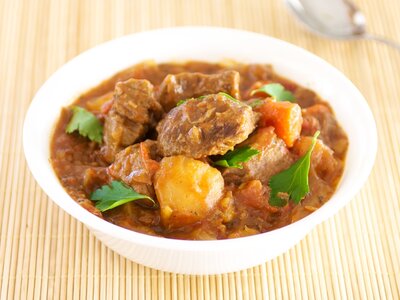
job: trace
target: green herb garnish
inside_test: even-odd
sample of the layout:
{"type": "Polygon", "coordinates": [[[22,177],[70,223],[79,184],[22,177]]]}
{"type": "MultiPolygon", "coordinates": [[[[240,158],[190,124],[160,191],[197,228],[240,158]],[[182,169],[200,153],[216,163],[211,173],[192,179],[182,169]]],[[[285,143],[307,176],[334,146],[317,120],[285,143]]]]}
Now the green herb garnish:
{"type": "Polygon", "coordinates": [[[239,168],[241,169],[243,168],[242,163],[245,162],[249,161],[251,157],[260,153],[260,151],[256,149],[252,148],[248,146],[245,146],[229,151],[225,154],[218,160],[213,163],[215,165],[225,167],[239,168]]]}
{"type": "Polygon", "coordinates": [[[176,105],[177,106],[179,106],[183,104],[190,99],[181,99],[183,100],[179,100],[176,105]]]}
{"type": "Polygon", "coordinates": [[[79,106],[72,107],[73,115],[71,119],[66,128],[66,133],[71,133],[77,130],[81,136],[87,137],[91,140],[101,144],[102,140],[103,132],[103,127],[99,121],[94,114],[79,106]]]}
{"type": "Polygon", "coordinates": [[[110,185],[104,185],[100,188],[93,192],[90,197],[92,201],[96,201],[96,208],[103,212],[109,210],[126,203],[137,200],[144,199],[148,199],[153,203],[153,207],[157,206],[155,201],[149,196],[137,193],[134,189],[130,187],[119,181],[112,181],[110,185]]]}
{"type": "Polygon", "coordinates": [[[269,95],[275,99],[277,101],[284,101],[295,102],[296,100],[294,96],[290,91],[286,90],[285,89],[283,85],[278,83],[270,83],[272,84],[268,84],[264,85],[257,89],[251,92],[251,96],[259,92],[263,92],[269,95]]]}
{"type": "Polygon", "coordinates": [[[269,202],[272,205],[281,207],[286,205],[289,199],[298,204],[305,196],[309,191],[309,186],[308,177],[310,166],[312,152],[316,143],[317,138],[320,133],[318,130],[314,135],[312,142],[312,144],[306,154],[294,163],[291,167],[271,177],[269,184],[271,191],[269,202]]]}
{"type": "Polygon", "coordinates": [[[241,101],[224,92],[220,92],[216,95],[220,95],[224,96],[229,99],[236,102],[241,102],[241,101]]]}

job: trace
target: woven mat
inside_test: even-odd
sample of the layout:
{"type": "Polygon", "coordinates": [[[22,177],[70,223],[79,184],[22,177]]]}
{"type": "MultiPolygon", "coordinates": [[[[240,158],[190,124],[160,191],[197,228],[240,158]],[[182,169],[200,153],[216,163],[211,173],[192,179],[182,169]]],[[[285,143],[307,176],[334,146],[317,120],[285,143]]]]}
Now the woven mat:
{"type": "MultiPolygon", "coordinates": [[[[381,45],[366,41],[346,42],[329,41],[310,34],[293,21],[282,0],[183,0],[103,1],[96,1],[0,0],[0,299],[7,299],[204,299],[308,299],[344,298],[367,299],[400,299],[400,135],[400,53],[381,45]],[[31,175],[24,160],[21,137],[24,114],[35,92],[54,71],[75,55],[101,42],[126,34],[154,28],[179,25],[211,25],[241,28],[266,34],[291,42],[319,55],[342,71],[355,83],[368,100],[377,122],[379,138],[379,148],[376,164],[368,182],[357,196],[333,218],[317,227],[303,240],[288,252],[260,266],[240,272],[216,276],[187,276],[170,274],[150,269],[126,260],[104,246],[81,224],[62,211],[44,194],[31,175]]],[[[400,41],[400,0],[357,0],[370,22],[370,30],[400,41]]]]}

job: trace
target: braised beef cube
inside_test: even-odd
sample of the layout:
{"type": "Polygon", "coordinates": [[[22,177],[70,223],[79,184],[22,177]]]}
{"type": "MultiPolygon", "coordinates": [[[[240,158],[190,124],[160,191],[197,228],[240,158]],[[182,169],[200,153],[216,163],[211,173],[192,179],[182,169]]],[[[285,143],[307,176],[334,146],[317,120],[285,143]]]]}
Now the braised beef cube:
{"type": "Polygon", "coordinates": [[[108,169],[109,173],[114,179],[119,180],[134,188],[136,192],[147,195],[154,198],[155,195],[152,183],[152,177],[159,167],[159,163],[154,159],[158,159],[157,150],[157,144],[155,141],[147,140],[144,142],[130,146],[120,152],[116,155],[114,163],[110,165],[108,169]]]}
{"type": "Polygon", "coordinates": [[[130,79],[126,81],[117,83],[115,88],[113,104],[111,110],[105,118],[104,133],[104,139],[105,145],[102,150],[105,159],[109,162],[113,162],[115,154],[127,146],[131,145],[140,139],[143,138],[150,128],[154,127],[162,114],[162,108],[153,95],[153,87],[149,81],[143,80],[130,79]]]}
{"type": "Polygon", "coordinates": [[[239,89],[239,83],[240,77],[238,72],[234,71],[226,71],[219,74],[207,75],[200,73],[182,73],[174,75],[167,75],[160,87],[159,96],[159,100],[165,111],[171,110],[181,100],[197,97],[210,94],[215,94],[219,92],[224,92],[236,98],[240,98],[239,89]]]}
{"type": "Polygon", "coordinates": [[[107,116],[105,121],[104,128],[104,141],[105,145],[102,149],[102,153],[105,160],[109,162],[113,162],[116,154],[124,147],[132,144],[141,136],[147,131],[145,126],[141,124],[137,124],[122,116],[117,113],[112,109],[107,116]]]}
{"type": "Polygon", "coordinates": [[[200,99],[192,99],[175,108],[170,111],[157,127],[158,135],[158,140],[161,152],[164,156],[179,155],[183,155],[195,158],[200,158],[211,155],[225,154],[228,150],[232,150],[236,144],[243,142],[254,129],[257,119],[257,114],[252,111],[251,107],[241,102],[232,100],[225,96],[220,94],[205,96],[207,97],[200,99]]]}
{"type": "Polygon", "coordinates": [[[252,180],[259,180],[266,185],[273,174],[274,175],[286,169],[294,162],[293,157],[287,148],[283,140],[277,137],[272,126],[259,129],[243,143],[239,146],[249,146],[260,151],[258,155],[253,156],[250,160],[242,164],[243,168],[242,169],[236,168],[226,168],[222,173],[226,183],[231,184],[229,183],[240,184],[252,180]]]}
{"type": "Polygon", "coordinates": [[[119,114],[134,122],[142,124],[154,124],[161,115],[162,111],[160,104],[155,99],[153,96],[153,86],[149,81],[145,80],[129,79],[129,80],[117,83],[114,92],[114,98],[113,109],[119,114]]]}

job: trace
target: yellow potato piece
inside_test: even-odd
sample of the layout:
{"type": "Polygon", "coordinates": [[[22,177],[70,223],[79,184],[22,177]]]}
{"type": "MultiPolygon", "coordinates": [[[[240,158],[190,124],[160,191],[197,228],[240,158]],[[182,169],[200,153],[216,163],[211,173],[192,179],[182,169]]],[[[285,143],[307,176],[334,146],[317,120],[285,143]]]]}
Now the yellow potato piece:
{"type": "Polygon", "coordinates": [[[224,182],[222,175],[218,170],[205,163],[194,159],[179,155],[163,158],[160,164],[160,168],[155,175],[155,190],[160,205],[161,215],[161,219],[164,226],[170,228],[176,228],[195,223],[203,219],[211,208],[216,204],[223,194],[224,182]]]}

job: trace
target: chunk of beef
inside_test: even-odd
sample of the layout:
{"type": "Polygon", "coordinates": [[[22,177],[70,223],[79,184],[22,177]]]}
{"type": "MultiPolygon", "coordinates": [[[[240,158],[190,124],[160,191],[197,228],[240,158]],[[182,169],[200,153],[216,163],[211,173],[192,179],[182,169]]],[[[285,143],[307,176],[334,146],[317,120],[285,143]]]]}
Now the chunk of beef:
{"type": "Polygon", "coordinates": [[[120,115],[114,110],[111,110],[107,116],[105,121],[104,128],[104,142],[105,144],[102,148],[102,152],[103,156],[108,163],[114,161],[115,155],[117,153],[125,146],[133,144],[144,132],[144,126],[138,126],[127,118],[120,115]]]}
{"type": "Polygon", "coordinates": [[[220,74],[207,75],[200,73],[182,73],[175,75],[167,75],[160,87],[159,94],[159,100],[165,111],[168,111],[175,107],[178,101],[191,98],[195,98],[204,95],[211,94],[215,94],[219,92],[224,92],[236,98],[239,98],[239,83],[240,77],[238,72],[234,71],[226,71],[220,74]]]}
{"type": "Polygon", "coordinates": [[[126,81],[117,83],[115,88],[113,104],[111,109],[105,119],[104,132],[104,138],[105,146],[102,150],[105,158],[108,162],[112,162],[116,153],[128,146],[134,143],[145,135],[149,129],[155,125],[162,113],[162,109],[160,105],[155,99],[153,95],[153,87],[149,81],[143,80],[130,79],[126,81]]]}
{"type": "Polygon", "coordinates": [[[161,109],[160,104],[153,98],[153,86],[149,81],[145,80],[130,79],[126,81],[117,83],[114,92],[114,101],[113,108],[117,113],[142,126],[154,123],[159,115],[160,117],[161,109]]]}
{"type": "Polygon", "coordinates": [[[319,138],[329,147],[334,151],[335,155],[340,158],[344,158],[346,152],[348,147],[348,141],[347,137],[345,133],[338,123],[330,107],[324,104],[317,104],[303,110],[302,113],[303,116],[302,135],[308,136],[312,136],[318,129],[321,133],[319,138]]]}
{"type": "Polygon", "coordinates": [[[229,150],[233,149],[235,145],[245,140],[254,129],[257,120],[257,116],[247,104],[232,100],[221,94],[207,96],[201,99],[192,99],[177,107],[170,111],[157,127],[158,134],[158,141],[160,146],[161,152],[164,156],[178,155],[180,154],[195,158],[200,158],[211,155],[224,154],[229,150]]]}
{"type": "Polygon", "coordinates": [[[277,137],[273,127],[259,128],[256,133],[249,137],[250,138],[240,145],[242,146],[247,145],[260,151],[258,155],[253,156],[248,162],[243,163],[243,169],[231,168],[226,168],[222,173],[226,183],[231,184],[229,183],[240,184],[252,180],[259,180],[264,184],[268,183],[270,177],[287,168],[293,163],[293,157],[287,148],[283,140],[277,137]]]}
{"type": "Polygon", "coordinates": [[[108,171],[109,173],[114,179],[121,180],[128,185],[134,188],[136,192],[147,195],[154,198],[155,196],[154,189],[152,183],[152,177],[159,167],[159,163],[155,160],[158,159],[157,148],[157,144],[155,141],[147,140],[144,142],[130,146],[120,152],[116,155],[114,163],[109,166],[108,171]]]}

